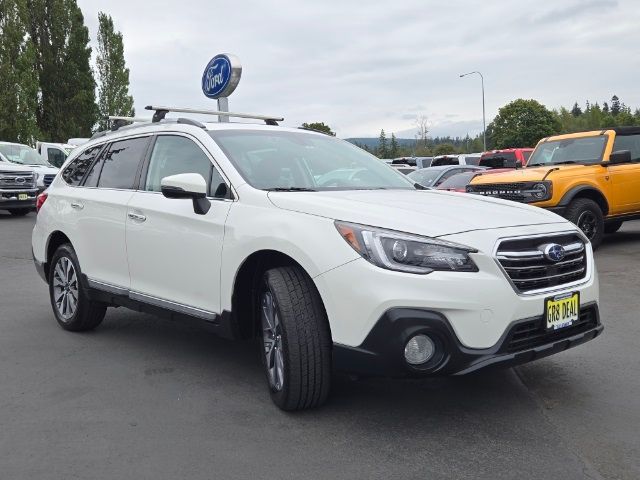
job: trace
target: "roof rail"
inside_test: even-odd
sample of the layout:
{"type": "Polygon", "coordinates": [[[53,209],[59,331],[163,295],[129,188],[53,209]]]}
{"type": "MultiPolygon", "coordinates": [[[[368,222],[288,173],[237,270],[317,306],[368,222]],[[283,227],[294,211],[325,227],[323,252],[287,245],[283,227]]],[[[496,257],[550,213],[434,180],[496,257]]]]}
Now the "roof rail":
{"type": "Polygon", "coordinates": [[[262,120],[268,125],[278,125],[277,121],[284,121],[283,117],[270,116],[242,113],[227,112],[212,110],[204,110],[178,107],[156,106],[150,106],[145,107],[146,110],[150,110],[155,112],[152,119],[153,122],[158,122],[164,119],[167,113],[171,112],[221,116],[262,120]]]}
{"type": "Polygon", "coordinates": [[[122,116],[114,116],[111,115],[104,118],[111,122],[110,130],[115,131],[122,127],[127,125],[130,123],[151,122],[151,119],[147,118],[134,117],[122,116]]]}

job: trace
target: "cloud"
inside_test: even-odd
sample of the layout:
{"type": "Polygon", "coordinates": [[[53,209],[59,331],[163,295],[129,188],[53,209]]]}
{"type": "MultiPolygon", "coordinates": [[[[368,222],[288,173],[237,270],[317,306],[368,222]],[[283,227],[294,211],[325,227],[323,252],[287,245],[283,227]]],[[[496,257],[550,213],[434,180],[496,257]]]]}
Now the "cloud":
{"type": "Polygon", "coordinates": [[[574,0],[529,2],[464,0],[437,3],[414,0],[393,3],[326,0],[312,3],[295,0],[241,0],[230,2],[156,0],[151,9],[148,2],[79,0],[93,39],[97,36],[97,13],[101,10],[111,15],[124,36],[126,61],[131,73],[131,88],[138,114],[146,104],[156,103],[214,109],[215,103],[203,96],[200,87],[201,73],[211,56],[221,52],[236,53],[243,63],[243,77],[229,104],[232,110],[285,116],[285,124],[296,126],[303,122],[324,121],[342,137],[376,135],[382,127],[387,131],[402,131],[414,128],[416,115],[426,115],[435,128],[451,128],[451,134],[467,127],[464,122],[481,123],[482,101],[478,76],[459,78],[460,73],[479,69],[485,77],[487,123],[502,105],[516,98],[535,98],[550,107],[571,106],[574,101],[604,101],[615,92],[627,105],[640,106],[640,93],[636,81],[638,66],[636,46],[640,40],[640,11],[633,0],[589,0],[579,3],[574,0]]]}

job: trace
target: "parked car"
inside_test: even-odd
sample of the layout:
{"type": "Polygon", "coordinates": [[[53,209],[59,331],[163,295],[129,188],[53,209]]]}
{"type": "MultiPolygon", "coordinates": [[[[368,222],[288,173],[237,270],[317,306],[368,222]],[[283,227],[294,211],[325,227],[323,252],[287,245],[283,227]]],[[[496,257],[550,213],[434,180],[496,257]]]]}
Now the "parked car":
{"type": "Polygon", "coordinates": [[[55,167],[59,168],[61,167],[71,151],[76,146],[68,144],[45,142],[36,142],[36,151],[50,164],[55,167]]]}
{"type": "Polygon", "coordinates": [[[508,171],[512,169],[488,169],[484,170],[474,170],[456,174],[448,178],[436,187],[439,190],[453,191],[465,194],[467,185],[470,183],[473,178],[482,175],[494,174],[508,171]]]}
{"type": "Polygon", "coordinates": [[[605,233],[615,233],[624,221],[640,219],[640,127],[617,127],[608,129],[548,137],[540,141],[528,161],[527,168],[493,176],[474,178],[466,191],[473,193],[517,201],[546,208],[565,217],[580,227],[595,249],[599,246],[605,233]]]}
{"type": "Polygon", "coordinates": [[[182,321],[197,320],[226,337],[256,339],[272,401],[286,411],[320,406],[328,396],[334,370],[370,375],[421,377],[446,374],[464,374],[486,367],[509,366],[557,353],[595,338],[600,332],[598,280],[590,244],[577,227],[551,212],[510,202],[417,189],[413,182],[356,146],[325,134],[275,126],[276,119],[266,118],[270,125],[219,123],[205,125],[190,119],[137,124],[101,134],[72,153],[62,172],[38,199],[39,211],[31,240],[36,269],[48,285],[53,315],[63,330],[88,331],[102,323],[107,307],[118,305],[169,316],[182,321]],[[326,187],[315,181],[334,170],[366,169],[367,180],[326,187]]]}
{"type": "Polygon", "coordinates": [[[434,157],[432,161],[430,166],[458,165],[473,165],[478,166],[480,160],[481,154],[471,154],[449,155],[442,155],[434,157]]]}
{"type": "Polygon", "coordinates": [[[482,154],[479,163],[480,166],[484,166],[488,168],[519,168],[525,166],[534,148],[513,148],[511,149],[493,150],[482,154]]]}
{"type": "Polygon", "coordinates": [[[45,190],[52,182],[59,169],[52,166],[45,160],[31,147],[22,144],[6,142],[0,142],[0,167],[5,166],[1,164],[16,164],[21,166],[25,170],[33,171],[36,175],[37,188],[41,191],[45,190]]]}
{"type": "Polygon", "coordinates": [[[405,164],[393,164],[392,167],[393,168],[397,171],[405,175],[408,175],[416,171],[418,169],[414,166],[412,166],[405,164]]]}
{"type": "Polygon", "coordinates": [[[22,216],[27,214],[35,208],[38,191],[36,180],[36,174],[30,169],[6,162],[0,162],[0,210],[6,210],[15,216],[22,216]]]}
{"type": "Polygon", "coordinates": [[[408,177],[413,181],[424,187],[431,188],[437,187],[449,178],[462,173],[484,170],[480,167],[463,165],[445,165],[443,166],[436,166],[423,169],[417,170],[408,174],[408,177]]]}

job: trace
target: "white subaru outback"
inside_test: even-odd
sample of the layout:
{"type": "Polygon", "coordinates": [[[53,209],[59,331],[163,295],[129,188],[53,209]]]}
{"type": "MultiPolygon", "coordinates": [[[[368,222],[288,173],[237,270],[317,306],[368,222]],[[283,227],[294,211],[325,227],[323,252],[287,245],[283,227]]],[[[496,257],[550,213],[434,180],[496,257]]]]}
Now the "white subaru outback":
{"type": "Polygon", "coordinates": [[[187,118],[137,124],[99,135],[73,152],[47,191],[40,195],[32,243],[36,268],[48,284],[54,316],[62,328],[72,331],[92,330],[102,322],[107,307],[117,305],[168,315],[179,320],[197,319],[229,338],[258,338],[272,400],[285,411],[319,406],[327,398],[333,371],[397,377],[468,373],[490,366],[511,366],[557,353],[593,339],[602,332],[598,308],[598,281],[590,243],[573,224],[546,210],[506,201],[423,189],[371,155],[347,142],[315,132],[269,125],[234,123],[200,124],[187,118]]]}

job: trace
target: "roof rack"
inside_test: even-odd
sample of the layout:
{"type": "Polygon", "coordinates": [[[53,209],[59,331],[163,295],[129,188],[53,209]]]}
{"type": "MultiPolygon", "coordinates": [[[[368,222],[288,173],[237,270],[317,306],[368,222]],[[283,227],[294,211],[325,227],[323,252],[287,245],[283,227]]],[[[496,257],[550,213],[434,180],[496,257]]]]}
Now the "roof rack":
{"type": "Polygon", "coordinates": [[[164,119],[167,113],[171,112],[207,115],[213,115],[221,117],[229,117],[262,120],[268,125],[278,126],[278,121],[284,121],[283,117],[270,116],[242,113],[228,112],[212,110],[204,110],[178,107],[156,106],[150,106],[145,107],[146,110],[154,111],[152,122],[158,122],[164,119]]]}
{"type": "Polygon", "coordinates": [[[115,131],[129,123],[151,122],[151,119],[147,118],[134,117],[122,116],[113,116],[111,115],[104,118],[112,123],[111,124],[110,130],[115,131]]]}

